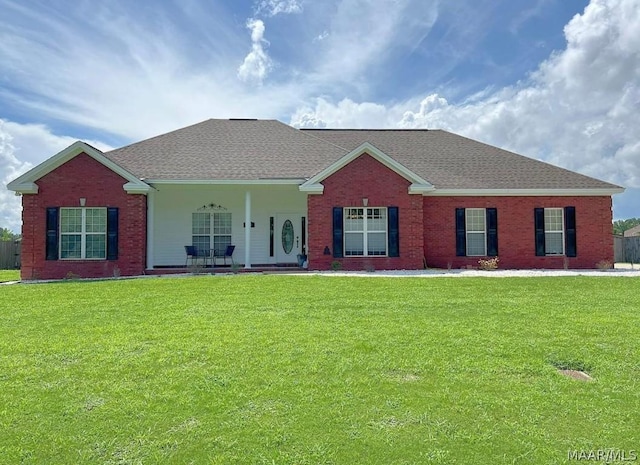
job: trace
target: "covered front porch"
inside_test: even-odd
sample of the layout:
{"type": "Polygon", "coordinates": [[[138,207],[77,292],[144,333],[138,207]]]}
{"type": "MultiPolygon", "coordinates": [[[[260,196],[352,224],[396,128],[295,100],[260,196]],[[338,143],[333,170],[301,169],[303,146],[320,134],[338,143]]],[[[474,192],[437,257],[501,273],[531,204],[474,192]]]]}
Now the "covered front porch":
{"type": "MultiPolygon", "coordinates": [[[[235,246],[232,258],[237,267],[243,269],[296,268],[299,263],[299,255],[307,255],[307,195],[299,191],[297,182],[283,181],[278,183],[217,184],[151,183],[154,188],[147,198],[147,256],[146,269],[148,273],[188,268],[185,246],[192,245],[218,256],[216,263],[218,269],[222,266],[224,251],[230,245],[235,246]]],[[[227,268],[232,261],[227,258],[227,268]]]]}

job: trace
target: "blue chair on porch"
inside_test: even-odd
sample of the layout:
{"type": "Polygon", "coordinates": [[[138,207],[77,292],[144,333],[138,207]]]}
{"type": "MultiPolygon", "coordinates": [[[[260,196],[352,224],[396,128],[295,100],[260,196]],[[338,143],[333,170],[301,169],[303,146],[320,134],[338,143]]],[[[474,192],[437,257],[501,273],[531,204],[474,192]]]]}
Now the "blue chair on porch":
{"type": "Polygon", "coordinates": [[[226,259],[230,257],[232,265],[236,265],[233,258],[233,254],[235,249],[235,245],[227,245],[224,251],[220,250],[216,250],[213,257],[213,264],[215,267],[216,263],[216,258],[223,258],[223,262],[225,266],[226,264],[226,259]]]}
{"type": "Polygon", "coordinates": [[[224,263],[226,266],[226,259],[227,257],[231,259],[231,261],[232,265],[236,265],[233,258],[233,254],[235,249],[235,245],[228,245],[226,248],[223,258],[224,263]]]}
{"type": "Polygon", "coordinates": [[[185,267],[187,267],[189,262],[189,260],[191,260],[191,264],[192,266],[197,263],[197,259],[198,255],[196,247],[192,245],[186,245],[184,246],[186,254],[185,267]]]}
{"type": "Polygon", "coordinates": [[[185,246],[186,257],[185,266],[188,266],[189,259],[191,259],[191,265],[197,265],[199,259],[202,259],[204,265],[206,268],[208,260],[212,260],[211,253],[210,249],[202,248],[197,247],[192,245],[190,246],[185,246]]]}

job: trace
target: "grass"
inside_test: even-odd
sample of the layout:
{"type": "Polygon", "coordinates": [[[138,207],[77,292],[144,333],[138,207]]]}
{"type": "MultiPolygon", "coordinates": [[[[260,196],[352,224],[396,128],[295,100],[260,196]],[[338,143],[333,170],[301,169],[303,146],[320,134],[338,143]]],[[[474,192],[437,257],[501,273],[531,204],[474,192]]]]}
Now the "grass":
{"type": "Polygon", "coordinates": [[[0,282],[17,281],[21,280],[20,279],[20,270],[0,270],[0,282]]]}
{"type": "Polygon", "coordinates": [[[565,463],[570,450],[607,448],[637,450],[640,439],[640,349],[639,280],[635,278],[343,278],[316,276],[254,276],[242,275],[3,286],[0,290],[0,453],[1,463],[73,463],[140,464],[144,463],[281,464],[565,463]],[[585,383],[559,375],[556,368],[585,369],[595,380],[585,383]]]}

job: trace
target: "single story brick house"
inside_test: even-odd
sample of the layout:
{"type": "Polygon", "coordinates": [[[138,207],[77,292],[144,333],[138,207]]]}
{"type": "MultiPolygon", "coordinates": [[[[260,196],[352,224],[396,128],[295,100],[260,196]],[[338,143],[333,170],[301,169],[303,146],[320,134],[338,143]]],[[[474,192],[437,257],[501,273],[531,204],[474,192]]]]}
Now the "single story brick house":
{"type": "Polygon", "coordinates": [[[185,245],[194,245],[221,255],[227,245],[235,245],[234,260],[245,268],[298,263],[298,255],[306,257],[309,270],[328,270],[338,262],[343,270],[476,267],[480,258],[499,256],[501,268],[593,268],[602,260],[613,261],[612,194],[623,192],[623,188],[441,130],[363,130],[297,129],[274,120],[228,120],[212,119],[105,153],[83,142],[76,142],[7,185],[23,198],[22,279],[63,278],[70,273],[83,277],[134,275],[185,266],[185,245]]]}

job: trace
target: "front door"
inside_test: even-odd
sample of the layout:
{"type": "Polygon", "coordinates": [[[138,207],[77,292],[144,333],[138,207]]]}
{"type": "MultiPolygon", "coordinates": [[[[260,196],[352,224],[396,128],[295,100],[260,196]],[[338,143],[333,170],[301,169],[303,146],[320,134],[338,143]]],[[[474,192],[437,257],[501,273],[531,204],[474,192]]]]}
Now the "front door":
{"type": "Polygon", "coordinates": [[[276,214],[276,225],[274,233],[274,238],[276,254],[276,261],[279,263],[297,263],[297,256],[302,253],[306,246],[306,216],[300,213],[296,214],[276,214]]]}

